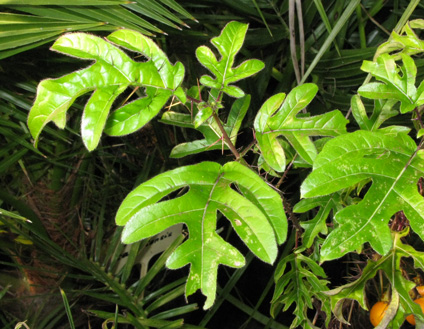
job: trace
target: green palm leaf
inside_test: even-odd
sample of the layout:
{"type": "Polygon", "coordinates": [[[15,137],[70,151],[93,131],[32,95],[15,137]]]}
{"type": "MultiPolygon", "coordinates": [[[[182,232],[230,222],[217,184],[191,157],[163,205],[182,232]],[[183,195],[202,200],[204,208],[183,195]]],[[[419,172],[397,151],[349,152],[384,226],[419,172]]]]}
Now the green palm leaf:
{"type": "Polygon", "coordinates": [[[173,0],[162,1],[163,5],[154,1],[140,0],[135,2],[123,0],[91,0],[87,1],[77,0],[72,2],[63,0],[56,1],[48,0],[6,0],[0,0],[0,5],[5,5],[6,11],[0,13],[0,29],[5,31],[18,32],[21,36],[12,38],[10,33],[4,36],[0,35],[0,59],[5,58],[23,51],[37,47],[53,40],[63,33],[71,31],[89,31],[94,30],[111,31],[122,28],[131,29],[147,35],[153,35],[153,33],[163,33],[162,29],[157,27],[157,22],[178,30],[187,25],[181,18],[195,20],[193,16],[173,0]]]}

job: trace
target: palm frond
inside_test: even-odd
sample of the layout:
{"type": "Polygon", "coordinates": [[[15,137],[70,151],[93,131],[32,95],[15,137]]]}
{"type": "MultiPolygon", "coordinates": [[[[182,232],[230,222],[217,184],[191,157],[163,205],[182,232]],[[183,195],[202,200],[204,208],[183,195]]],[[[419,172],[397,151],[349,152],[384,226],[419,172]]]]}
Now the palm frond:
{"type": "Polygon", "coordinates": [[[132,1],[108,0],[93,0],[87,1],[77,0],[72,2],[61,0],[57,1],[45,0],[40,1],[26,0],[9,0],[0,2],[3,10],[0,14],[0,59],[12,56],[18,53],[41,46],[54,40],[63,33],[75,31],[110,31],[122,28],[132,29],[148,35],[163,34],[163,30],[156,26],[161,25],[176,29],[188,26],[183,20],[195,20],[193,16],[181,6],[173,0],[162,1],[162,4],[153,1],[143,0],[132,1]]]}

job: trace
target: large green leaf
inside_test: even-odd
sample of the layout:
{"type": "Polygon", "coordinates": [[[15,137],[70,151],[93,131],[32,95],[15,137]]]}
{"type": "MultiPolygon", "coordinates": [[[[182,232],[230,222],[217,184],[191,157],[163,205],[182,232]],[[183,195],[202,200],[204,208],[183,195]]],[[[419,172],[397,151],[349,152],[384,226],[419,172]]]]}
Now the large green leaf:
{"type": "Polygon", "coordinates": [[[59,38],[52,47],[53,50],[72,56],[96,61],[91,66],[56,79],[48,79],[41,82],[38,86],[36,100],[29,114],[28,123],[32,135],[37,143],[40,134],[46,124],[52,121],[60,128],[64,128],[66,121],[66,112],[75,100],[80,96],[89,92],[93,92],[84,109],[81,126],[81,133],[84,144],[90,151],[96,148],[104,128],[109,135],[118,136],[131,133],[139,129],[153,118],[165,104],[171,95],[177,90],[179,96],[184,97],[178,88],[184,76],[184,68],[181,63],[171,64],[166,56],[152,40],[137,32],[129,30],[119,30],[108,36],[109,42],[103,39],[92,35],[81,33],[68,34],[59,38]],[[135,87],[145,87],[146,97],[140,98],[115,110],[108,119],[109,114],[112,104],[123,91],[130,86],[135,87]],[[150,60],[143,62],[136,62],[110,42],[140,53],[150,60]]]}
{"type": "Polygon", "coordinates": [[[424,104],[424,82],[417,89],[415,83],[417,72],[417,68],[413,59],[409,56],[405,54],[401,54],[403,65],[399,68],[395,61],[395,58],[388,54],[384,53],[378,57],[376,62],[364,61],[361,69],[371,74],[378,80],[383,82],[375,82],[366,84],[358,89],[358,93],[362,96],[373,99],[394,99],[401,102],[400,109],[401,113],[409,112],[420,105],[424,104]]]}
{"type": "Polygon", "coordinates": [[[360,182],[372,178],[372,183],[364,197],[359,203],[348,206],[337,213],[334,219],[338,224],[335,228],[327,237],[321,249],[321,261],[338,258],[351,251],[360,249],[364,243],[369,242],[374,249],[382,255],[387,254],[392,246],[392,240],[388,222],[392,215],[402,210],[410,221],[411,228],[424,239],[424,199],[418,192],[416,185],[419,179],[424,173],[424,155],[422,150],[417,151],[416,143],[407,135],[402,132],[396,135],[365,131],[358,131],[354,133],[342,135],[329,141],[315,160],[312,173],[306,178],[301,187],[302,197],[309,198],[329,194],[352,186],[360,182]]]}
{"type": "Polygon", "coordinates": [[[208,308],[215,302],[217,271],[219,263],[236,268],[244,265],[244,258],[237,249],[222,239],[216,232],[216,218],[218,210],[228,219],[237,233],[253,253],[265,262],[272,263],[277,255],[277,243],[285,242],[287,223],[280,196],[265,183],[256,173],[236,162],[230,162],[223,166],[212,162],[204,162],[196,165],[182,167],[163,173],[140,185],[128,195],[122,203],[116,216],[116,224],[125,225],[122,236],[123,243],[131,243],[154,235],[175,224],[185,223],[189,231],[189,238],[168,258],[167,267],[174,269],[191,264],[186,290],[186,294],[190,295],[199,289],[207,298],[204,308],[208,308]],[[173,199],[159,202],[169,194],[189,186],[187,193],[173,199]],[[237,186],[237,191],[233,189],[232,185],[237,186]]]}
{"type": "Polygon", "coordinates": [[[311,141],[310,136],[336,136],[346,132],[346,127],[347,121],[338,110],[311,117],[304,117],[300,118],[296,115],[309,104],[316,95],[318,88],[315,84],[308,83],[294,88],[287,96],[283,93],[276,94],[268,99],[261,107],[255,119],[254,126],[256,137],[263,156],[265,160],[271,168],[277,171],[284,171],[286,164],[286,158],[283,147],[280,144],[277,137],[284,136],[305,161],[311,165],[317,154],[317,150],[313,142],[311,141]]]}
{"type": "Polygon", "coordinates": [[[244,92],[238,87],[231,84],[240,80],[248,77],[258,72],[264,68],[264,63],[259,60],[253,59],[245,61],[236,67],[233,67],[236,55],[242,47],[248,27],[249,25],[233,21],[227,24],[222,31],[220,36],[216,37],[211,40],[212,44],[218,49],[221,56],[219,61],[210,48],[201,45],[196,51],[196,55],[199,62],[212,72],[215,76],[215,78],[205,75],[200,78],[200,83],[208,87],[216,89],[236,98],[244,96],[244,92]]]}

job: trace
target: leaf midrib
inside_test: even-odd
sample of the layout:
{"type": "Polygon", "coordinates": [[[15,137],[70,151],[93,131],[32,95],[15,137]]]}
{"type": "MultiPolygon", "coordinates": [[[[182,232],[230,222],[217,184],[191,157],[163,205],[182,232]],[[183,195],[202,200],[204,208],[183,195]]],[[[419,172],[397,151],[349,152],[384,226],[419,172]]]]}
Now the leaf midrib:
{"type": "MultiPolygon", "coordinates": [[[[409,166],[408,162],[403,168],[383,197],[379,204],[376,206],[374,211],[368,219],[364,224],[363,226],[352,235],[343,241],[342,243],[345,243],[352,239],[352,238],[357,236],[365,227],[367,227],[374,217],[383,206],[386,200],[392,192],[396,193],[395,188],[396,185],[403,175],[409,166]]],[[[411,161],[415,155],[414,153],[410,158],[409,162],[410,161],[411,161]]],[[[341,242],[337,245],[340,246],[341,242]]]]}

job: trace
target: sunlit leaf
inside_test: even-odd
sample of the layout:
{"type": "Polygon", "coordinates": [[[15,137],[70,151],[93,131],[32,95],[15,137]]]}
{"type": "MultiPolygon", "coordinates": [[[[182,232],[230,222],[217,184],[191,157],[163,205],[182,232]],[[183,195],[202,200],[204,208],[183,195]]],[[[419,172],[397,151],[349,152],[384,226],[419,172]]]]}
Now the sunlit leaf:
{"type": "Polygon", "coordinates": [[[400,59],[400,55],[401,53],[409,55],[413,55],[421,53],[424,51],[424,41],[419,38],[413,29],[424,29],[424,19],[416,19],[408,22],[402,29],[401,33],[397,33],[396,31],[392,31],[389,39],[385,42],[379,46],[374,56],[375,61],[381,54],[386,53],[392,53],[395,59],[400,59]]]}
{"type": "Polygon", "coordinates": [[[68,34],[59,38],[52,47],[53,50],[72,56],[95,61],[91,66],[56,79],[48,79],[41,82],[38,87],[36,99],[28,118],[28,125],[36,143],[42,130],[46,124],[52,121],[60,128],[64,128],[66,121],[66,112],[75,100],[86,93],[93,92],[85,107],[82,117],[81,133],[84,144],[90,151],[96,148],[100,140],[101,135],[104,129],[109,135],[118,136],[128,134],[139,129],[153,118],[161,109],[173,93],[179,86],[184,76],[184,68],[181,63],[171,64],[166,56],[152,40],[137,32],[128,30],[119,30],[109,35],[108,39],[116,44],[144,55],[149,61],[137,62],[133,60],[121,50],[106,40],[92,35],[80,33],[68,34]],[[110,109],[118,96],[130,86],[135,87],[145,87],[146,96],[124,105],[116,110],[109,116],[110,109]]]}
{"type": "Polygon", "coordinates": [[[216,78],[205,75],[200,78],[200,83],[208,87],[216,89],[236,98],[244,96],[244,92],[238,87],[230,84],[246,78],[258,72],[264,68],[264,63],[259,60],[253,59],[245,61],[236,67],[233,67],[236,55],[242,47],[245,37],[247,31],[248,25],[233,21],[227,24],[222,31],[220,36],[216,37],[211,40],[212,44],[217,48],[222,58],[218,60],[210,48],[203,46],[197,48],[196,55],[199,62],[212,72],[216,78]]]}
{"type": "Polygon", "coordinates": [[[358,131],[353,133],[339,136],[327,142],[322,151],[315,160],[312,173],[306,178],[301,187],[302,198],[308,198],[326,195],[352,186],[367,179],[371,179],[372,183],[364,197],[359,203],[347,206],[336,214],[334,218],[338,224],[335,228],[327,237],[321,249],[321,261],[338,258],[351,251],[359,250],[366,241],[381,255],[386,255],[392,247],[392,239],[388,223],[389,219],[401,209],[409,220],[411,227],[420,237],[424,239],[424,199],[418,192],[416,184],[424,172],[423,150],[417,151],[417,147],[413,140],[406,134],[389,135],[377,132],[358,131]]]}
{"type": "Polygon", "coordinates": [[[393,99],[401,102],[400,109],[401,113],[409,112],[420,105],[424,104],[424,85],[422,82],[417,89],[415,83],[417,72],[417,68],[413,59],[409,56],[405,54],[401,54],[402,61],[403,65],[399,68],[393,57],[385,53],[378,57],[376,62],[364,61],[361,69],[371,74],[378,80],[383,82],[374,82],[366,84],[358,89],[358,93],[362,96],[373,99],[383,99],[387,100],[393,99]]]}
{"type": "Polygon", "coordinates": [[[186,287],[186,295],[190,295],[199,289],[207,298],[204,308],[208,308],[213,304],[215,297],[218,265],[222,264],[232,267],[240,267],[244,265],[244,258],[237,249],[221,238],[216,232],[217,211],[221,213],[228,219],[239,236],[254,254],[265,262],[272,263],[277,255],[277,245],[286,239],[287,223],[280,196],[265,183],[256,173],[236,162],[230,162],[223,166],[212,162],[203,162],[196,165],[182,167],[163,173],[140,185],[128,195],[122,203],[116,216],[116,224],[125,225],[122,236],[123,243],[131,243],[154,235],[175,224],[184,223],[188,226],[189,238],[168,258],[167,267],[175,269],[190,264],[190,273],[186,287]],[[169,194],[182,188],[186,193],[173,199],[160,201],[169,194]],[[237,191],[231,187],[237,186],[237,191]],[[183,188],[189,187],[188,192],[183,188]]]}
{"type": "Polygon", "coordinates": [[[312,164],[317,154],[316,148],[309,136],[336,136],[345,133],[347,121],[341,113],[337,110],[320,115],[309,117],[298,117],[297,114],[309,104],[316,95],[318,88],[315,84],[304,84],[293,89],[287,96],[283,93],[276,94],[268,99],[262,106],[255,118],[254,126],[256,138],[263,157],[271,168],[279,172],[284,171],[286,164],[286,158],[283,148],[278,140],[278,136],[284,136],[298,153],[307,163],[312,164]]]}

